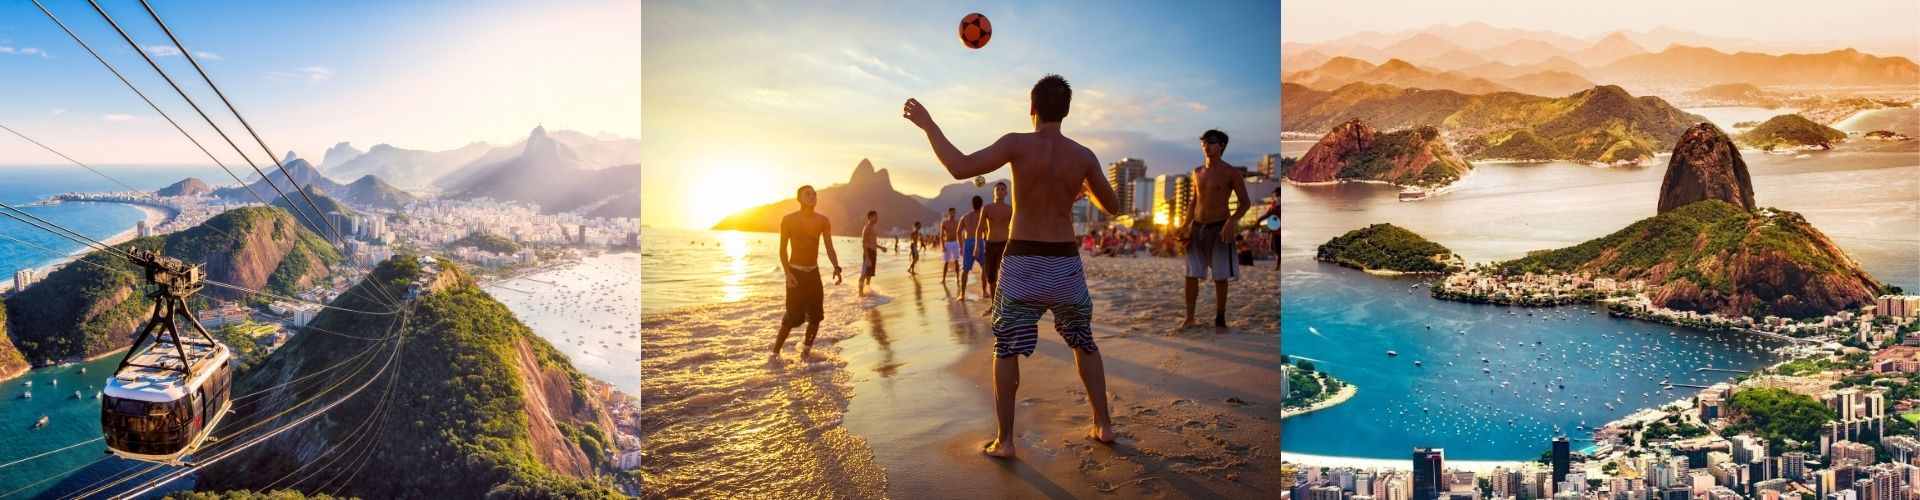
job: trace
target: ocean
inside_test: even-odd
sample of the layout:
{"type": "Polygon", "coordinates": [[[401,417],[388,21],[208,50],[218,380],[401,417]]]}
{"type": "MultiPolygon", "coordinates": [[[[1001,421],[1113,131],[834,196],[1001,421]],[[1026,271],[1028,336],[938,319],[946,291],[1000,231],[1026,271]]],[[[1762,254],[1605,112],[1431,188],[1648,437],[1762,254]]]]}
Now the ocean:
{"type": "MultiPolygon", "coordinates": [[[[1579,425],[1599,425],[1637,410],[1690,396],[1692,388],[1661,392],[1659,381],[1707,385],[1733,375],[1701,368],[1751,369],[1777,361],[1771,341],[1725,332],[1707,332],[1612,317],[1590,306],[1526,309],[1435,300],[1412,279],[1383,278],[1312,260],[1314,247],[1339,234],[1374,223],[1392,222],[1449,247],[1472,263],[1511,259],[1530,251],[1564,247],[1607,234],[1653,214],[1666,158],[1648,168],[1597,168],[1575,163],[1476,163],[1476,173],[1449,194],[1421,202],[1399,203],[1394,187],[1360,184],[1306,188],[1288,185],[1282,199],[1287,222],[1283,242],[1282,350],[1359,387],[1358,395],[1342,404],[1283,422],[1284,450],[1320,456],[1404,459],[1414,446],[1446,447],[1450,458],[1474,460],[1526,460],[1536,458],[1557,430],[1580,437],[1579,425]]],[[[1920,288],[1920,156],[1910,152],[1839,151],[1789,155],[1744,152],[1760,205],[1799,212],[1882,281],[1912,289],[1920,288]]],[[[1906,108],[1855,120],[1870,124],[1909,123],[1906,108]]],[[[1282,149],[1287,157],[1303,154],[1312,141],[1286,141],[1282,149]]]]}

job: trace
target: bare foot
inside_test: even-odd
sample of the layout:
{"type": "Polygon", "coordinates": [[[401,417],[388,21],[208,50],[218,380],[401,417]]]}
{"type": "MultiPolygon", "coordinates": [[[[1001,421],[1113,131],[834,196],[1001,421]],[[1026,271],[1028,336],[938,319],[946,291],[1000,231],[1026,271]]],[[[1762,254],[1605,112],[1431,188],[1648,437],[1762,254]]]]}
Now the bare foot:
{"type": "Polygon", "coordinates": [[[1184,321],[1178,326],[1173,331],[1184,331],[1192,327],[1194,322],[1190,319],[1184,321]]]}
{"type": "Polygon", "coordinates": [[[1112,443],[1115,439],[1115,433],[1110,423],[1109,425],[1104,427],[1096,425],[1090,425],[1087,438],[1103,443],[1112,443]]]}
{"type": "Polygon", "coordinates": [[[998,458],[1013,458],[1015,455],[1015,444],[1008,442],[1004,442],[997,439],[984,445],[982,449],[982,453],[988,456],[998,458]]]}

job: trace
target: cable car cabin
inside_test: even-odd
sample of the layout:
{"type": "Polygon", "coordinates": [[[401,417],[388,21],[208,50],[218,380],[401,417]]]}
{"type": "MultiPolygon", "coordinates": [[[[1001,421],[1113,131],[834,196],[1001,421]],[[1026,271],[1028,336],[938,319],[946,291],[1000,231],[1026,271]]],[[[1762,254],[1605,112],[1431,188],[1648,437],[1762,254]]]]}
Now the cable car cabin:
{"type": "Polygon", "coordinates": [[[180,359],[179,350],[173,342],[156,342],[134,357],[108,381],[105,387],[101,417],[106,442],[111,453],[129,459],[175,464],[199,448],[208,433],[227,412],[232,381],[231,356],[227,348],[219,343],[187,343],[184,348],[193,362],[190,379],[185,371],[171,368],[184,366],[180,359]]]}

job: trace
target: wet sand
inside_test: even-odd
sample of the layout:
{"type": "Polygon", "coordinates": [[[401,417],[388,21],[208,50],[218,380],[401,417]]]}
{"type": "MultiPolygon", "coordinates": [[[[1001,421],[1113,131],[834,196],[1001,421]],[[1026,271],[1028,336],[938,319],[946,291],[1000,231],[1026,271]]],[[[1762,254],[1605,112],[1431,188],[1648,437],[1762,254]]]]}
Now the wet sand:
{"type": "MultiPolygon", "coordinates": [[[[852,265],[843,285],[826,282],[826,316],[811,360],[798,357],[800,329],[795,329],[780,360],[768,361],[783,298],[762,296],[650,314],[643,318],[643,479],[648,497],[1018,498],[1098,497],[1107,492],[1127,498],[1275,498],[1279,493],[1279,396],[1278,275],[1270,266],[1249,268],[1229,299],[1230,329],[1170,332],[1182,312],[1180,262],[1170,259],[1087,258],[1095,305],[1095,337],[1105,362],[1117,443],[1109,445],[1084,440],[1090,412],[1069,350],[1044,319],[1037,353],[1023,360],[1015,460],[995,460],[977,451],[992,435],[991,330],[976,288],[966,302],[952,301],[954,284],[941,285],[937,252],[920,264],[918,278],[905,274],[906,257],[883,252],[872,296],[857,297],[852,265]]],[[[1211,319],[1211,284],[1198,302],[1202,319],[1211,319]]]]}
{"type": "MultiPolygon", "coordinates": [[[[1016,421],[1017,458],[1002,461],[980,455],[979,448],[993,436],[991,332],[986,303],[971,291],[967,302],[950,301],[953,285],[942,286],[937,272],[905,277],[898,266],[884,267],[879,286],[897,299],[866,312],[862,322],[868,333],[842,343],[854,392],[845,427],[867,441],[879,465],[887,470],[887,495],[896,498],[1076,498],[1112,494],[1130,498],[1273,498],[1279,494],[1279,424],[1278,273],[1258,265],[1232,286],[1228,312],[1230,329],[1218,332],[1208,327],[1173,333],[1183,313],[1181,263],[1170,258],[1086,258],[1091,291],[1095,297],[1095,337],[1105,364],[1112,419],[1120,438],[1111,446],[1083,439],[1091,417],[1084,390],[1073,364],[1073,353],[1044,319],[1036,354],[1021,360],[1022,377],[1016,421]]],[[[1204,323],[1211,319],[1211,284],[1204,284],[1197,314],[1204,323]]]]}

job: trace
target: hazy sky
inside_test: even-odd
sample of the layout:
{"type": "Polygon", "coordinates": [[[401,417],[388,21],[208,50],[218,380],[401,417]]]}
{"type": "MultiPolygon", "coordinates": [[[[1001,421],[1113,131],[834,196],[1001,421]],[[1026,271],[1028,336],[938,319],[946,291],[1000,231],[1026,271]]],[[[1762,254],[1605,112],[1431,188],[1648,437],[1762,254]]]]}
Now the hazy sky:
{"type": "Polygon", "coordinates": [[[1877,0],[1818,2],[1795,0],[1686,0],[1550,1],[1526,0],[1497,1],[1361,0],[1353,1],[1283,1],[1281,25],[1286,42],[1322,42],[1362,31],[1394,32],[1439,24],[1454,25],[1476,21],[1499,27],[1553,31],[1578,37],[1596,36],[1615,30],[1641,31],[1663,25],[1711,36],[1746,38],[1767,41],[1899,46],[1910,48],[1920,44],[1920,3],[1909,0],[1877,0]]]}
{"type": "MultiPolygon", "coordinates": [[[[640,68],[639,1],[522,2],[502,1],[311,2],[154,1],[154,7],[278,154],[291,149],[317,160],[327,146],[346,140],[363,149],[382,142],[413,149],[450,149],[476,141],[507,143],[521,139],[536,125],[639,137],[640,68]]],[[[84,161],[96,163],[211,163],[28,1],[0,1],[0,122],[84,161]]],[[[43,2],[202,142],[216,145],[223,161],[238,162],[237,157],[85,2],[43,2]]],[[[125,0],[102,1],[108,13],[160,62],[225,127],[244,134],[137,2],[125,0]]],[[[0,135],[0,164],[55,163],[61,160],[9,134],[0,135]]]]}
{"type": "Polygon", "coordinates": [[[1197,137],[1204,129],[1221,128],[1231,134],[1228,162],[1250,166],[1260,153],[1278,153],[1278,3],[1266,1],[1196,7],[1170,2],[1045,2],[988,1],[955,6],[942,2],[815,3],[770,2],[650,2],[645,24],[646,145],[643,211],[646,223],[657,226],[705,228],[734,210],[790,197],[797,186],[842,184],[862,157],[889,171],[897,190],[927,196],[953,181],[936,161],[922,133],[899,115],[903,101],[912,96],[923,102],[957,146],[969,152],[985,147],[1004,132],[1031,131],[1027,96],[1033,82],[1048,73],[1062,74],[1074,85],[1074,100],[1063,130],[1092,148],[1103,164],[1128,156],[1145,158],[1152,173],[1180,171],[1202,163],[1197,137]],[[960,18],[977,10],[993,22],[994,37],[983,50],[968,50],[956,37],[960,18]]]}

